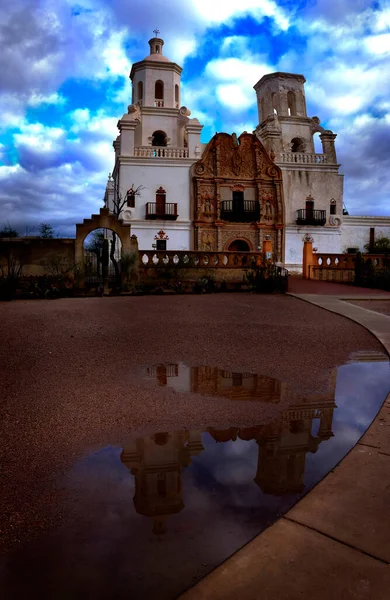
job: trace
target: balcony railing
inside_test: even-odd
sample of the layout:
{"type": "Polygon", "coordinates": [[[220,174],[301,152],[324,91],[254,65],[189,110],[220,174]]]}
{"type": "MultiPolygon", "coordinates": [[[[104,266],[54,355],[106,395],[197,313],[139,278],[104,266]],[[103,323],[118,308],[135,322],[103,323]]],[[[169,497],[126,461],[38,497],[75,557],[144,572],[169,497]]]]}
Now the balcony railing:
{"type": "Polygon", "coordinates": [[[237,202],[233,200],[221,201],[221,219],[230,222],[249,222],[258,221],[260,218],[260,206],[257,201],[245,200],[242,202],[237,202]]]}
{"type": "Polygon", "coordinates": [[[145,218],[152,220],[160,219],[167,220],[176,220],[178,216],[177,207],[177,203],[169,203],[161,204],[153,202],[146,203],[146,213],[145,218]]]}
{"type": "Polygon", "coordinates": [[[276,162],[285,163],[315,164],[324,164],[328,163],[328,159],[327,155],[323,154],[312,154],[296,152],[281,152],[276,162]]]}
{"type": "Polygon", "coordinates": [[[326,210],[311,210],[301,209],[297,211],[296,225],[308,225],[321,226],[325,225],[326,221],[326,210]]]}
{"type": "Polygon", "coordinates": [[[155,99],[154,104],[155,107],[162,108],[164,107],[164,100],[162,99],[155,99]]]}
{"type": "Polygon", "coordinates": [[[134,157],[143,157],[166,158],[181,159],[189,157],[189,153],[188,148],[182,147],[172,147],[150,146],[135,146],[134,149],[134,157]]]}

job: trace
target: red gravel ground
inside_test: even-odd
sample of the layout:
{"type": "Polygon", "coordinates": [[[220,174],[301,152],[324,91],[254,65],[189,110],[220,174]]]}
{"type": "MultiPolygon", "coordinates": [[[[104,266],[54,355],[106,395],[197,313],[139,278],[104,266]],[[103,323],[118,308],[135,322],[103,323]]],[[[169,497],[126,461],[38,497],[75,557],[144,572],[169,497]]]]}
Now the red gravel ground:
{"type": "Polygon", "coordinates": [[[120,443],[130,435],[185,427],[247,425],[264,422],[274,417],[281,407],[260,402],[233,402],[225,399],[180,393],[169,387],[159,387],[141,377],[138,365],[183,362],[190,365],[209,365],[233,371],[258,373],[286,381],[297,394],[305,394],[327,390],[331,369],[347,361],[351,352],[359,350],[384,350],[378,341],[364,329],[348,320],[289,296],[262,296],[247,294],[222,294],[201,296],[169,296],[82,299],[1,303],[0,308],[0,356],[2,368],[0,383],[0,499],[0,540],[5,550],[61,520],[61,492],[56,484],[77,458],[92,448],[120,443]]]}
{"type": "Polygon", "coordinates": [[[390,293],[382,290],[369,288],[359,287],[352,285],[322,281],[309,280],[305,280],[298,276],[289,276],[288,281],[288,292],[296,294],[309,294],[332,295],[347,295],[366,296],[381,295],[390,297],[390,293]]]}

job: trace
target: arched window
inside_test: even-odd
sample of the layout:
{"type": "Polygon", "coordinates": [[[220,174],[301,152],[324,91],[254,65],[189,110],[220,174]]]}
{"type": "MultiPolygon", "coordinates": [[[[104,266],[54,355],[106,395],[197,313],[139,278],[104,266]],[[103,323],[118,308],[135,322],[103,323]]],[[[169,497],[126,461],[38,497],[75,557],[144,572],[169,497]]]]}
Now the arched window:
{"type": "Polygon", "coordinates": [[[175,100],[176,108],[179,108],[179,87],[176,83],[175,88],[175,100]]]}
{"type": "Polygon", "coordinates": [[[335,199],[333,197],[330,202],[330,213],[331,215],[335,215],[337,210],[337,203],[335,199]]]}
{"type": "Polygon", "coordinates": [[[164,85],[163,81],[159,80],[157,80],[155,84],[155,98],[158,99],[163,99],[164,97],[164,85]]]}
{"type": "Polygon", "coordinates": [[[264,98],[265,97],[261,98],[261,103],[260,101],[261,109],[261,120],[263,121],[265,118],[265,105],[264,98]]]}
{"type": "Polygon", "coordinates": [[[143,82],[141,81],[139,81],[137,86],[137,90],[138,102],[142,103],[143,97],[143,82]]]}
{"type": "Polygon", "coordinates": [[[276,93],[272,93],[272,104],[273,112],[276,116],[278,113],[278,104],[277,97],[276,93]]]}
{"type": "Polygon", "coordinates": [[[152,146],[167,146],[167,136],[165,132],[160,130],[156,130],[152,135],[152,146]]]}
{"type": "Polygon", "coordinates": [[[288,111],[288,115],[291,116],[295,116],[296,114],[296,101],[295,94],[291,91],[290,90],[287,94],[288,111]]]}
{"type": "Polygon", "coordinates": [[[127,192],[126,196],[127,202],[127,206],[131,208],[135,208],[135,193],[133,189],[129,189],[127,192]]]}
{"type": "Polygon", "coordinates": [[[303,139],[299,138],[293,138],[291,141],[291,152],[295,152],[304,153],[305,151],[305,143],[303,139]]]}

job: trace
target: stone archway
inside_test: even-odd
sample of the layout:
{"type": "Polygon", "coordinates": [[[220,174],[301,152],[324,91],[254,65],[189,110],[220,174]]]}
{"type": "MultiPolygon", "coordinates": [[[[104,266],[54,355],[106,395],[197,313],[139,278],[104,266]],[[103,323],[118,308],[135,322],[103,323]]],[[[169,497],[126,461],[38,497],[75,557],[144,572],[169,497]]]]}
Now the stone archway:
{"type": "Polygon", "coordinates": [[[100,214],[91,215],[91,218],[86,219],[80,224],[76,224],[75,258],[76,265],[84,265],[84,240],[88,234],[97,229],[108,229],[117,234],[121,242],[121,255],[131,252],[132,248],[130,236],[130,224],[124,224],[113,215],[110,213],[108,208],[100,208],[100,214]]]}
{"type": "Polygon", "coordinates": [[[252,245],[248,239],[244,238],[237,238],[232,240],[231,240],[227,243],[225,247],[225,251],[244,252],[248,252],[253,251],[252,245]]]}

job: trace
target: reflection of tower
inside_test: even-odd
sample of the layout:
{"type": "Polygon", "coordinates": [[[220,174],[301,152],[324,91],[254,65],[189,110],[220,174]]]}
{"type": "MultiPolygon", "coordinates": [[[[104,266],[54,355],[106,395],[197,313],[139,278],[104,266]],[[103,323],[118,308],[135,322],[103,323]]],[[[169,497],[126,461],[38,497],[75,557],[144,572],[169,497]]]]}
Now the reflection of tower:
{"type": "Polygon", "coordinates": [[[135,477],[135,486],[134,505],[137,512],[153,519],[153,532],[157,534],[165,533],[165,522],[168,515],[180,512],[183,508],[181,475],[182,469],[190,464],[192,456],[198,456],[203,450],[200,432],[183,430],[170,433],[160,433],[135,440],[124,447],[121,457],[122,462],[127,466],[135,477]]]}
{"type": "Polygon", "coordinates": [[[335,408],[334,397],[337,373],[337,368],[332,371],[332,390],[330,394],[308,398],[299,404],[293,405],[287,410],[283,412],[281,420],[265,427],[257,442],[259,446],[258,465],[255,481],[263,492],[276,495],[302,492],[304,488],[304,477],[306,457],[307,452],[315,453],[320,443],[333,437],[332,427],[333,413],[335,408]],[[313,419],[320,418],[320,422],[317,436],[312,435],[313,419]]]}

